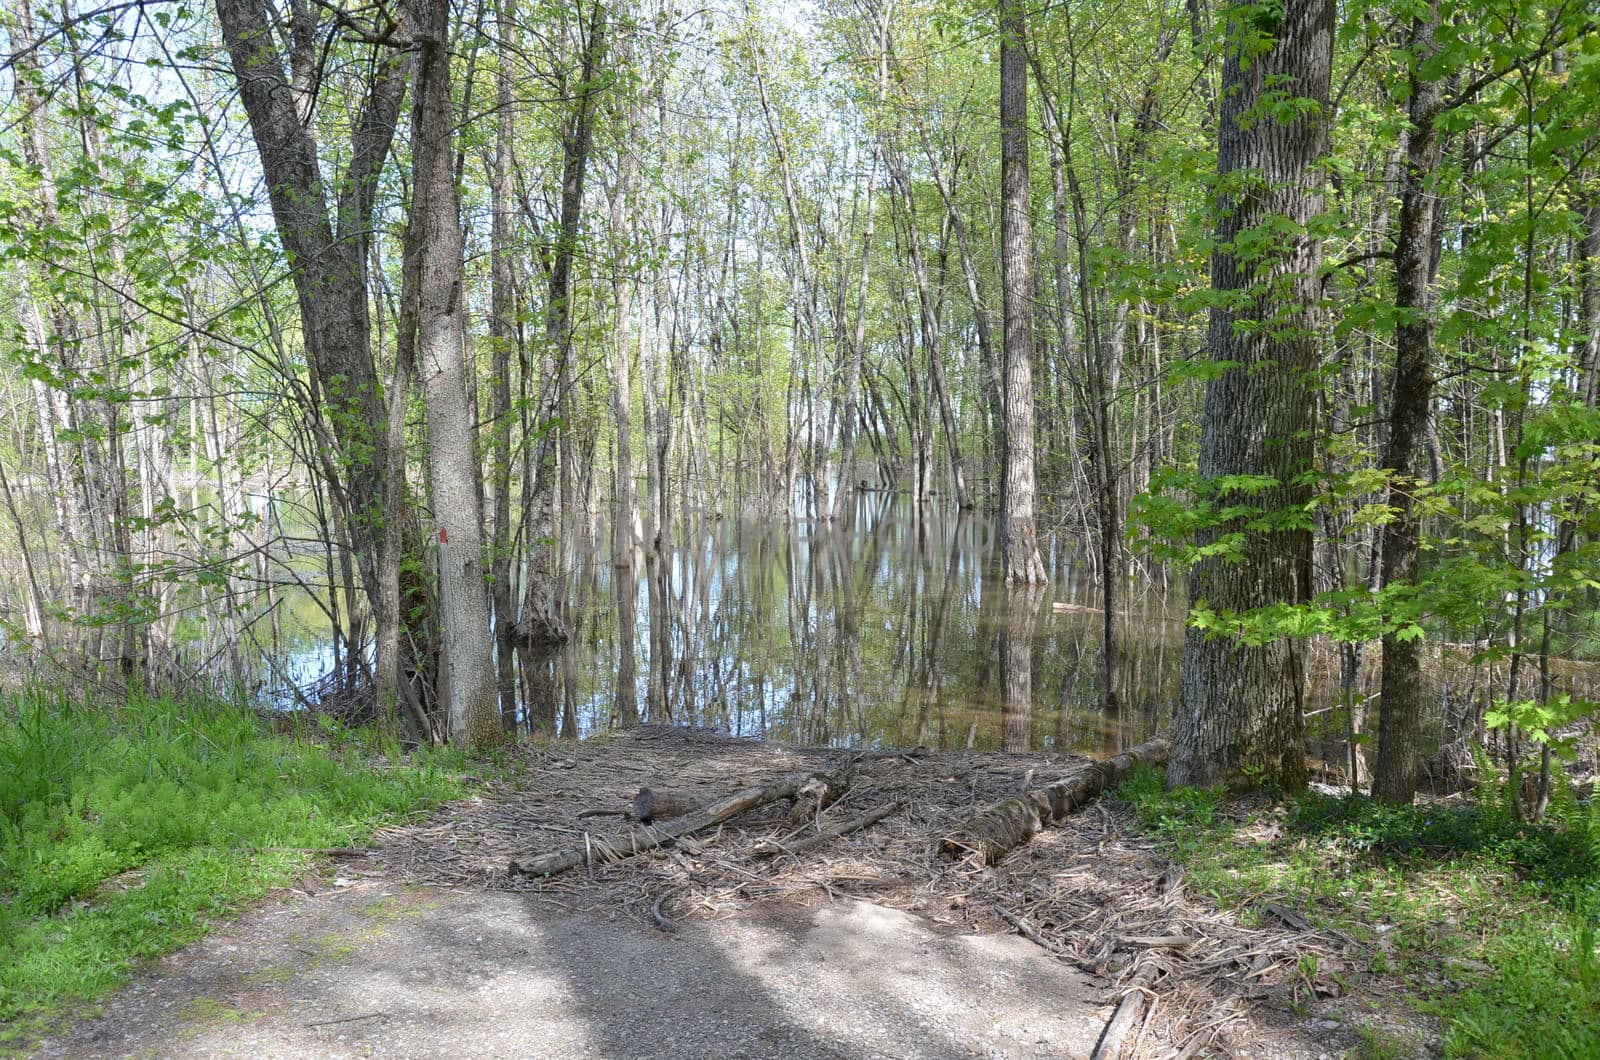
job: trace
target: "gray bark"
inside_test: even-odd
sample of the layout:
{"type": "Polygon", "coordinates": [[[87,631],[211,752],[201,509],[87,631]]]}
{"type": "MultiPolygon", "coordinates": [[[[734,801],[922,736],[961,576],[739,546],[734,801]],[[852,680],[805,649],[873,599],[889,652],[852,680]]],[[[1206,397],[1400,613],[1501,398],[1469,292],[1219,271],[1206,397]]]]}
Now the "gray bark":
{"type": "MultiPolygon", "coordinates": [[[[1391,475],[1387,504],[1393,514],[1381,532],[1382,586],[1415,585],[1420,549],[1420,520],[1412,496],[1417,465],[1424,444],[1433,396],[1432,345],[1433,270],[1437,201],[1430,185],[1443,154],[1443,136],[1435,126],[1441,99],[1441,85],[1416,73],[1425,57],[1434,53],[1433,34],[1438,18],[1436,4],[1427,16],[1414,21],[1410,44],[1416,50],[1408,106],[1409,129],[1401,180],[1400,209],[1395,250],[1396,300],[1396,361],[1388,415],[1389,433],[1383,464],[1391,475]]],[[[1409,804],[1415,797],[1422,714],[1422,638],[1384,634],[1380,689],[1378,753],[1373,773],[1372,794],[1381,801],[1409,804]]]]}
{"type": "Polygon", "coordinates": [[[502,735],[488,607],[478,495],[481,470],[475,449],[476,433],[462,358],[465,316],[462,276],[462,245],[453,156],[448,0],[422,0],[417,7],[420,48],[413,126],[414,199],[410,223],[418,228],[421,258],[418,329],[419,374],[427,409],[433,513],[438,535],[441,628],[449,677],[446,704],[451,740],[473,747],[495,743],[502,735]]]}
{"type": "MultiPolygon", "coordinates": [[[[1244,22],[1250,41],[1231,40],[1223,70],[1223,101],[1219,124],[1219,173],[1235,191],[1219,204],[1217,242],[1212,261],[1212,285],[1216,296],[1208,339],[1212,361],[1229,365],[1207,387],[1198,471],[1205,481],[1233,475],[1265,477],[1275,483],[1254,494],[1218,489],[1209,498],[1214,509],[1241,503],[1280,519],[1305,507],[1310,487],[1297,481],[1311,466],[1315,420],[1320,241],[1305,230],[1322,209],[1320,161],[1326,154],[1334,17],[1333,0],[1289,0],[1275,26],[1244,22]],[[1256,237],[1287,218],[1295,233],[1236,255],[1240,238],[1256,237]],[[1305,108],[1263,107],[1281,92],[1311,102],[1305,108]]],[[[1298,645],[1287,638],[1252,647],[1234,637],[1190,628],[1184,649],[1169,784],[1206,786],[1246,778],[1301,785],[1307,777],[1303,745],[1303,670],[1298,645]]],[[[1204,557],[1191,572],[1191,602],[1225,616],[1276,604],[1304,604],[1311,595],[1311,530],[1297,523],[1252,530],[1237,519],[1199,534],[1202,547],[1229,533],[1243,534],[1237,558],[1204,557]]]]}
{"type": "Polygon", "coordinates": [[[1001,144],[1001,263],[1004,327],[1004,466],[1002,564],[1006,584],[1043,584],[1047,577],[1038,549],[1035,524],[1034,401],[1032,374],[1032,324],[1031,221],[1029,211],[1026,30],[1026,14],[1021,0],[1007,0],[1001,9],[1000,106],[1001,144]]]}
{"type": "Polygon", "coordinates": [[[511,633],[515,625],[510,501],[512,469],[511,440],[512,415],[510,380],[511,355],[517,344],[515,273],[511,243],[514,218],[512,76],[513,50],[509,43],[514,24],[514,0],[498,0],[497,21],[499,48],[496,76],[496,137],[490,181],[491,230],[490,263],[491,420],[493,424],[492,487],[492,603],[496,650],[496,667],[502,726],[510,733],[517,728],[517,701],[511,633]]]}

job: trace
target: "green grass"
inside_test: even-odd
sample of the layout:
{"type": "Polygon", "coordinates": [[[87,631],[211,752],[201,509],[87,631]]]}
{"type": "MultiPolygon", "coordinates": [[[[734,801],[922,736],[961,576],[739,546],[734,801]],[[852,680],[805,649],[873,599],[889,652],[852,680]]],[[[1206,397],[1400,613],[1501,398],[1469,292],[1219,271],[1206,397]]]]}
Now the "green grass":
{"type": "Polygon", "coordinates": [[[293,849],[352,845],[364,841],[374,827],[432,807],[460,792],[462,757],[441,751],[389,769],[363,733],[336,733],[315,742],[269,733],[250,712],[211,704],[152,700],[100,705],[54,691],[0,694],[0,1038],[15,1038],[125,982],[140,961],[161,955],[204,934],[213,921],[294,878],[310,857],[293,849]]]}
{"type": "Polygon", "coordinates": [[[1506,1058],[1587,1058],[1600,1056],[1600,960],[1595,956],[1596,925],[1600,923],[1600,818],[1565,795],[1557,799],[1548,822],[1533,824],[1513,820],[1499,791],[1491,786],[1463,804],[1389,807],[1364,798],[1334,798],[1309,794],[1276,804],[1265,800],[1229,802],[1219,791],[1165,790],[1161,771],[1145,769],[1128,778],[1117,794],[1188,871],[1191,887],[1220,904],[1248,914],[1270,900],[1287,904],[1318,924],[1338,928],[1364,944],[1370,973],[1403,990],[1419,1010],[1440,1017],[1445,1055],[1506,1058]]]}

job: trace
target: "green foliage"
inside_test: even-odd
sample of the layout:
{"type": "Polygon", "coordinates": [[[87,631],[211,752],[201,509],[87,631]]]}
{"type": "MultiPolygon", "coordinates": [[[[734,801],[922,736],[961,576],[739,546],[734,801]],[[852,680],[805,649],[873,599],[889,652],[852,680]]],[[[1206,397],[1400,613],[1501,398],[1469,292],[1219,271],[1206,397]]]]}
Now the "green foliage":
{"type": "Polygon", "coordinates": [[[92,704],[64,694],[36,691],[0,698],[0,922],[0,1021],[41,1015],[70,1000],[89,999],[120,984],[136,964],[204,934],[211,920],[287,881],[307,860],[297,849],[342,846],[362,841],[373,827],[456,794],[458,755],[436,755],[391,771],[353,739],[340,749],[269,734],[250,712],[203,703],[135,700],[119,705],[92,704]]]}
{"type": "Polygon", "coordinates": [[[1529,699],[1513,702],[1497,699],[1494,706],[1485,713],[1485,723],[1491,730],[1514,726],[1537,744],[1549,744],[1563,757],[1570,757],[1574,744],[1571,738],[1561,738],[1555,735],[1556,730],[1593,715],[1600,709],[1600,703],[1573,696],[1569,693],[1561,693],[1543,701],[1529,699]]]}
{"type": "Polygon", "coordinates": [[[1457,996],[1427,1006],[1447,1018],[1443,1052],[1450,1057],[1560,1058],[1564,1060],[1585,1060],[1600,1054],[1600,964],[1595,955],[1595,925],[1587,920],[1571,926],[1553,938],[1544,924],[1521,922],[1491,941],[1486,953],[1494,972],[1457,996]]]}
{"type": "Polygon", "coordinates": [[[1117,797],[1136,811],[1145,827],[1173,838],[1202,833],[1214,826],[1216,811],[1222,796],[1221,789],[1166,788],[1164,770],[1142,764],[1136,768],[1117,790],[1117,797]]]}
{"type": "Polygon", "coordinates": [[[1317,837],[1401,867],[1453,862],[1475,856],[1513,870],[1520,876],[1554,892],[1569,883],[1594,878],[1600,865],[1594,840],[1581,822],[1571,825],[1555,820],[1534,823],[1514,821],[1499,802],[1474,802],[1462,805],[1386,805],[1361,796],[1338,798],[1308,794],[1297,802],[1285,825],[1294,834],[1317,837]]]}
{"type": "MultiPolygon", "coordinates": [[[[1291,906],[1314,922],[1335,927],[1363,943],[1370,975],[1391,979],[1411,1004],[1442,1019],[1446,1056],[1579,1058],[1600,1055],[1600,959],[1595,949],[1600,903],[1600,815],[1561,792],[1544,823],[1516,822],[1492,779],[1473,803],[1389,807],[1361,797],[1298,796],[1282,808],[1259,801],[1222,807],[1218,792],[1165,789],[1161,770],[1136,771],[1115,793],[1185,866],[1191,886],[1224,906],[1248,910],[1265,900],[1291,906]]],[[[1372,1055],[1412,1055],[1373,1032],[1372,1055]]]]}

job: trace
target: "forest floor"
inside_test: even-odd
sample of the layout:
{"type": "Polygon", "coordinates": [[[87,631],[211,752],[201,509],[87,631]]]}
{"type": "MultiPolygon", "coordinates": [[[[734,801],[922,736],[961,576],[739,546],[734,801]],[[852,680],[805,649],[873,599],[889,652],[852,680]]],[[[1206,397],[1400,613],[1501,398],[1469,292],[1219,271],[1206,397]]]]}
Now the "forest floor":
{"type": "Polygon", "coordinates": [[[1101,801],[990,869],[939,858],[936,841],[972,810],[1085,765],[1068,755],[954,753],[861,756],[846,796],[822,815],[827,824],[897,800],[907,805],[870,828],[793,856],[763,856],[761,841],[792,834],[781,804],[747,814],[670,850],[536,880],[508,874],[510,860],[631,828],[617,818],[578,819],[579,811],[622,806],[645,783],[714,797],[795,769],[842,764],[847,752],[792,749],[698,732],[648,728],[620,737],[526,752],[479,796],[450,803],[425,821],[381,830],[365,854],[338,857],[209,937],[159,960],[73,1025],[26,1047],[34,1055],[801,1057],[1089,1056],[1122,997],[1138,989],[1152,998],[1126,1040],[1130,1055],[1296,1057],[1424,1054],[1438,1049],[1438,1029],[1366,972],[1365,944],[1268,899],[1225,910],[1192,888],[1130,803],[1101,801]]]}

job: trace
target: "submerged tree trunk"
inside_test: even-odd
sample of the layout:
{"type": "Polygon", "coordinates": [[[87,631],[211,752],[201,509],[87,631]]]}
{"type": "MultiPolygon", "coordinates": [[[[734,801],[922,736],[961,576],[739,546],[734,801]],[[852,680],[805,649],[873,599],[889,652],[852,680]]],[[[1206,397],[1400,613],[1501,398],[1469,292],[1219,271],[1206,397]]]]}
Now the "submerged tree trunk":
{"type": "Polygon", "coordinates": [[[1006,584],[1041,584],[1047,579],[1037,544],[1035,523],[1034,402],[1032,375],[1032,328],[1031,223],[1029,213],[1026,29],[1026,10],[1020,0],[1007,0],[1001,9],[1000,104],[1001,146],[1001,268],[1003,289],[1004,423],[1003,533],[1002,564],[1006,584]]]}
{"type": "MultiPolygon", "coordinates": [[[[1209,341],[1211,359],[1222,371],[1208,383],[1198,470],[1205,484],[1227,476],[1250,476],[1253,489],[1211,488],[1207,500],[1213,512],[1235,504],[1261,511],[1276,525],[1247,530],[1242,517],[1207,528],[1198,537],[1202,548],[1230,533],[1242,534],[1237,556],[1206,555],[1191,573],[1191,603],[1222,620],[1270,605],[1307,603],[1311,594],[1312,533],[1294,514],[1303,511],[1311,490],[1301,479],[1312,463],[1321,242],[1306,229],[1322,209],[1320,160],[1326,155],[1334,17],[1333,0],[1289,0],[1276,26],[1247,25],[1244,40],[1231,41],[1223,68],[1224,98],[1219,124],[1219,173],[1228,192],[1219,206],[1209,341]],[[1293,109],[1269,102],[1285,94],[1308,102],[1293,109]],[[1291,233],[1276,235],[1287,219],[1291,233]]],[[[1223,632],[1191,627],[1186,639],[1168,783],[1206,786],[1243,777],[1300,785],[1305,779],[1302,648],[1288,637],[1257,645],[1223,632]]]]}
{"type": "MultiPolygon", "coordinates": [[[[404,403],[386,403],[377,375],[371,342],[366,266],[378,177],[388,157],[413,63],[407,50],[381,51],[346,147],[344,167],[333,190],[324,182],[311,112],[318,88],[307,57],[317,37],[312,5],[292,5],[289,30],[281,35],[292,52],[287,70],[271,6],[260,0],[215,0],[218,19],[265,176],[275,227],[290,263],[312,383],[325,408],[311,410],[316,423],[329,423],[338,454],[318,453],[321,471],[346,514],[345,522],[364,591],[383,622],[388,564],[380,564],[387,499],[399,486],[385,484],[386,469],[398,466],[388,453],[388,411],[404,403]]],[[[399,650],[400,638],[388,636],[392,621],[379,639],[378,651],[399,650]]],[[[399,660],[379,659],[378,672],[399,674],[399,660]]],[[[409,27],[410,18],[402,7],[397,29],[409,27]]]]}
{"type": "Polygon", "coordinates": [[[453,161],[448,0],[425,0],[417,6],[421,46],[413,126],[414,198],[410,223],[419,229],[420,266],[418,352],[427,413],[433,512],[437,528],[441,624],[449,679],[446,705],[451,739],[473,748],[496,742],[503,735],[489,622],[478,494],[480,475],[474,418],[468,399],[463,359],[465,305],[462,278],[462,245],[453,161]]]}
{"type": "MultiPolygon", "coordinates": [[[[576,105],[563,136],[559,227],[551,249],[548,298],[545,317],[546,342],[549,350],[541,386],[539,436],[528,505],[529,530],[527,579],[517,634],[525,677],[544,668],[545,662],[570,636],[556,599],[559,564],[555,499],[558,438],[571,439],[570,424],[557,424],[572,353],[571,272],[576,257],[586,175],[593,130],[595,83],[605,44],[605,8],[596,3],[587,30],[576,105]]],[[[529,702],[529,711],[542,712],[546,704],[529,702]]]]}

